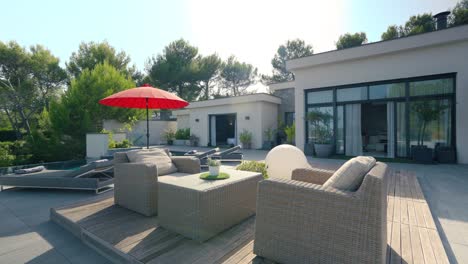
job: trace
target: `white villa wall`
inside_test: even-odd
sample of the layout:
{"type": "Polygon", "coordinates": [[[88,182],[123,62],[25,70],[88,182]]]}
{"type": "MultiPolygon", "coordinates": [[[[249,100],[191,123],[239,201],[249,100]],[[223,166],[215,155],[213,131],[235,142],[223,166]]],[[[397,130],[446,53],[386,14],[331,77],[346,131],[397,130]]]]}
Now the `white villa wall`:
{"type": "Polygon", "coordinates": [[[177,115],[177,129],[183,129],[190,128],[190,115],[187,111],[187,114],[177,115]]]}
{"type": "MultiPolygon", "coordinates": [[[[276,128],[277,124],[277,103],[265,102],[254,102],[240,103],[225,105],[214,105],[189,109],[190,114],[189,119],[191,133],[198,136],[200,139],[200,145],[205,146],[209,144],[209,115],[220,114],[236,114],[237,123],[236,134],[237,142],[240,143],[239,136],[242,131],[247,130],[253,134],[252,143],[252,148],[261,148],[262,146],[264,130],[269,127],[276,128]]],[[[182,116],[182,126],[185,122],[185,112],[180,115],[176,112],[175,113],[179,122],[179,116],[182,116]]]]}
{"type": "MultiPolygon", "coordinates": [[[[149,128],[150,136],[149,141],[150,145],[156,145],[165,144],[164,134],[166,130],[170,129],[175,131],[177,128],[177,121],[149,121],[149,128]]],[[[142,146],[146,144],[146,129],[147,127],[146,120],[142,120],[135,123],[131,131],[126,132],[127,134],[127,138],[134,142],[134,144],[142,146]]],[[[124,124],[121,123],[115,120],[105,120],[103,125],[104,129],[116,132],[124,131],[124,124]]]]}
{"type": "Polygon", "coordinates": [[[381,43],[308,57],[288,62],[288,68],[294,72],[296,89],[295,105],[296,119],[296,143],[298,147],[303,148],[305,139],[304,106],[304,89],[319,88],[357,83],[397,79],[456,72],[456,144],[459,163],[468,163],[468,120],[465,115],[468,111],[468,26],[464,26],[421,35],[381,43]],[[414,48],[404,50],[403,47],[414,46],[414,48]],[[448,39],[452,39],[454,41],[443,43],[448,39]],[[394,52],[383,52],[394,49],[394,52]],[[417,47],[418,41],[422,47],[417,47]],[[434,42],[432,46],[425,45],[434,42]],[[353,58],[354,54],[360,55],[353,58]]]}

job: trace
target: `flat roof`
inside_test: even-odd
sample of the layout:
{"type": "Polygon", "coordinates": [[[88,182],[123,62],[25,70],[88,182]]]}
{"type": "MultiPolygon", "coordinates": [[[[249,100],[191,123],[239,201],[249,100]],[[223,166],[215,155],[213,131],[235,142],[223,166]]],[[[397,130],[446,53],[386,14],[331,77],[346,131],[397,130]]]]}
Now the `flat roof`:
{"type": "Polygon", "coordinates": [[[281,99],[278,97],[270,94],[264,93],[255,93],[257,94],[252,94],[237,96],[222,98],[205,100],[201,101],[190,102],[189,106],[188,106],[180,110],[172,111],[178,115],[188,114],[186,110],[198,108],[219,106],[226,105],[240,104],[247,103],[264,102],[276,104],[281,104],[281,99]]]}
{"type": "Polygon", "coordinates": [[[468,40],[468,25],[463,25],[421,34],[398,38],[389,40],[370,43],[355,47],[345,49],[329,51],[287,61],[285,66],[289,70],[297,70],[297,69],[313,67],[322,65],[338,63],[346,61],[362,59],[375,56],[379,56],[387,54],[395,53],[437,45],[441,45],[468,40]]]}
{"type": "Polygon", "coordinates": [[[273,91],[284,89],[294,88],[295,86],[295,82],[293,81],[288,81],[284,82],[272,83],[268,85],[269,89],[273,91]]]}

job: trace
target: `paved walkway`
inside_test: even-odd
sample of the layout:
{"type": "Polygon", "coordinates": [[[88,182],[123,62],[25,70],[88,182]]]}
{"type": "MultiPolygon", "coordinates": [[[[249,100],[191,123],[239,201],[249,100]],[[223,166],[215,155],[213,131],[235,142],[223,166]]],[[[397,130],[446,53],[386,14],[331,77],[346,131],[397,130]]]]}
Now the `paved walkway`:
{"type": "MultiPolygon", "coordinates": [[[[27,189],[9,189],[0,193],[0,263],[108,263],[106,260],[83,244],[71,234],[49,221],[49,208],[73,203],[94,196],[94,193],[83,191],[27,189]]],[[[433,214],[450,261],[454,263],[468,263],[468,165],[418,165],[412,164],[390,163],[391,168],[409,170],[415,172],[420,180],[425,195],[433,214]]],[[[309,158],[309,162],[314,166],[333,168],[339,167],[345,160],[339,160],[309,158]]],[[[254,150],[243,150],[246,160],[264,160],[267,152],[254,150]]],[[[188,147],[171,146],[171,150],[181,150],[194,149],[188,147]]],[[[196,148],[201,151],[207,148],[196,148]]]]}

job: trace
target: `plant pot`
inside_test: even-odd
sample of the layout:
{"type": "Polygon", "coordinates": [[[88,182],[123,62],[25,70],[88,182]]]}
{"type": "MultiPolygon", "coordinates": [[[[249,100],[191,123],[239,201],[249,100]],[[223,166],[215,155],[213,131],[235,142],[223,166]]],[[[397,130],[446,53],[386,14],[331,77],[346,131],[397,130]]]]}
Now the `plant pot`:
{"type": "Polygon", "coordinates": [[[185,144],[185,140],[181,139],[178,139],[174,140],[174,145],[179,146],[184,146],[185,144]]]}
{"type": "Polygon", "coordinates": [[[211,176],[215,176],[219,175],[220,170],[220,166],[209,166],[209,173],[211,176]]]}
{"type": "Polygon", "coordinates": [[[191,144],[191,146],[196,147],[198,147],[198,141],[192,141],[191,144]]]}
{"type": "Polygon", "coordinates": [[[167,144],[169,145],[173,145],[174,143],[174,141],[172,140],[167,140],[167,144]]]}
{"type": "Polygon", "coordinates": [[[251,143],[242,143],[242,148],[245,149],[251,149],[251,143]]]}
{"type": "Polygon", "coordinates": [[[435,149],[436,160],[440,163],[456,163],[456,152],[454,148],[452,147],[440,147],[435,149]]]}
{"type": "Polygon", "coordinates": [[[312,156],[314,153],[314,144],[312,143],[306,143],[304,147],[304,154],[307,155],[312,156]]]}
{"type": "Polygon", "coordinates": [[[191,144],[190,140],[184,140],[185,142],[184,141],[185,146],[191,146],[191,144]]]}
{"type": "Polygon", "coordinates": [[[333,152],[333,145],[331,144],[314,144],[314,146],[315,152],[317,157],[322,158],[326,158],[330,156],[333,152]]]}
{"type": "Polygon", "coordinates": [[[428,147],[424,145],[420,146],[411,146],[411,155],[414,161],[421,163],[432,163],[433,161],[433,149],[428,147]]]}

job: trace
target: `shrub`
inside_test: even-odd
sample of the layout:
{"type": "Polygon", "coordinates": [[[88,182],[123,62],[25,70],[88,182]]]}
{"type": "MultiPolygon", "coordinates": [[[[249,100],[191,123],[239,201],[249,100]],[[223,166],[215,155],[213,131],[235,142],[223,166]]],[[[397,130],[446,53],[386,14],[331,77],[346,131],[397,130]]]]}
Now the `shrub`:
{"type": "Polygon", "coordinates": [[[207,165],[211,167],[217,167],[221,166],[221,162],[218,160],[214,160],[210,158],[208,158],[207,161],[207,165]]]}
{"type": "Polygon", "coordinates": [[[0,130],[0,142],[9,141],[15,141],[17,138],[16,131],[12,130],[0,130]]]}
{"type": "Polygon", "coordinates": [[[175,134],[175,139],[180,140],[189,140],[190,138],[190,128],[185,128],[187,129],[178,129],[175,134]]]}
{"type": "Polygon", "coordinates": [[[251,144],[252,138],[253,137],[252,133],[244,129],[243,132],[240,133],[239,137],[242,144],[247,145],[251,144]]]}
{"type": "Polygon", "coordinates": [[[243,162],[235,168],[238,170],[244,171],[257,172],[262,173],[262,174],[265,179],[268,178],[267,172],[267,168],[265,163],[264,162],[252,161],[243,161],[243,162]]]}
{"type": "Polygon", "coordinates": [[[294,139],[295,135],[295,125],[294,123],[290,126],[286,126],[284,129],[284,131],[286,135],[286,140],[288,144],[293,144],[294,139]]]}
{"type": "Polygon", "coordinates": [[[14,164],[15,157],[11,152],[11,144],[12,146],[13,142],[0,142],[0,167],[5,167],[10,166],[14,164]]]}
{"type": "Polygon", "coordinates": [[[115,148],[128,148],[132,146],[131,142],[127,139],[125,139],[121,142],[116,142],[115,144],[115,148]]]}

